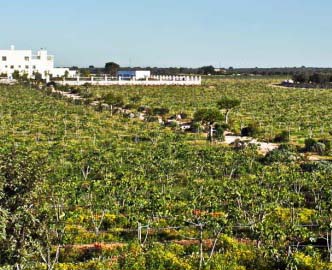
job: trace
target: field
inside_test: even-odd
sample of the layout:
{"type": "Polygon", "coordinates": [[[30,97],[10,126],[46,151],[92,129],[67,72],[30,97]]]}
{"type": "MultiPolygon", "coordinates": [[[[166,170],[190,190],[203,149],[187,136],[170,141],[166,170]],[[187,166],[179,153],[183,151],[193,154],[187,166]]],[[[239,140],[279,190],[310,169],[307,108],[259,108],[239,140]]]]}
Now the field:
{"type": "Polygon", "coordinates": [[[125,104],[135,103],[135,108],[142,106],[169,108],[168,115],[186,113],[190,119],[198,109],[216,108],[218,99],[225,95],[241,100],[241,105],[230,112],[231,128],[237,134],[246,125],[257,121],[260,128],[259,139],[270,141],[283,130],[290,131],[291,142],[265,156],[261,155],[255,147],[236,149],[225,144],[208,142],[205,135],[182,132],[176,128],[162,126],[158,123],[129,118],[79,102],[72,102],[45,90],[38,90],[22,85],[0,87],[0,253],[6,255],[0,258],[0,269],[65,269],[161,269],[228,269],[232,270],[289,269],[332,269],[330,242],[324,238],[331,237],[332,167],[328,161],[310,162],[301,151],[306,138],[331,140],[331,90],[313,90],[287,89],[274,86],[281,78],[261,78],[252,79],[206,78],[202,87],[84,87],[78,91],[87,94],[90,100],[99,99],[109,93],[122,96],[125,104]]]}
{"type": "Polygon", "coordinates": [[[90,90],[93,95],[99,97],[111,92],[122,95],[126,98],[126,102],[130,104],[130,98],[137,96],[142,96],[141,104],[152,107],[164,107],[169,108],[172,113],[176,113],[185,112],[191,115],[198,109],[208,107],[216,107],[216,101],[222,96],[229,96],[241,100],[241,106],[234,111],[231,117],[234,122],[234,126],[235,130],[239,131],[240,127],[252,122],[257,122],[264,132],[263,137],[267,140],[271,140],[276,134],[282,130],[290,130],[293,141],[303,142],[303,139],[309,136],[317,138],[325,137],[329,138],[332,136],[329,133],[332,129],[330,121],[332,115],[329,102],[332,97],[332,90],[314,89],[310,90],[282,88],[273,85],[281,82],[282,78],[272,78],[266,79],[263,77],[259,79],[208,79],[204,81],[204,85],[200,87],[156,87],[152,88],[136,87],[97,87],[90,90]]]}

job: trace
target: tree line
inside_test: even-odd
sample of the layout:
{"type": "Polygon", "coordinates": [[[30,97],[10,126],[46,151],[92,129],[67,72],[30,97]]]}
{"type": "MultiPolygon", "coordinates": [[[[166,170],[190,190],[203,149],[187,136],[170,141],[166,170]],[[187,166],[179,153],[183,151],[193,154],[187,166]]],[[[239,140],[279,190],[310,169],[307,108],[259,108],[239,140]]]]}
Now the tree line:
{"type": "Polygon", "coordinates": [[[293,75],[293,80],[298,83],[304,84],[309,83],[313,84],[326,85],[330,85],[332,81],[332,72],[315,72],[305,71],[303,72],[299,72],[293,75]]]}
{"type": "Polygon", "coordinates": [[[212,65],[208,65],[200,67],[149,67],[142,67],[138,66],[134,67],[122,67],[118,64],[114,62],[107,62],[104,67],[96,67],[92,65],[86,68],[72,67],[72,69],[77,70],[84,74],[105,74],[116,75],[116,71],[120,69],[131,70],[147,70],[151,71],[154,75],[172,75],[174,76],[183,74],[206,75],[233,75],[238,74],[246,76],[252,75],[261,76],[297,76],[300,74],[332,74],[332,69],[330,68],[304,67],[306,66],[298,67],[288,67],[266,68],[252,67],[254,68],[236,68],[232,67],[224,68],[217,68],[212,65]]]}

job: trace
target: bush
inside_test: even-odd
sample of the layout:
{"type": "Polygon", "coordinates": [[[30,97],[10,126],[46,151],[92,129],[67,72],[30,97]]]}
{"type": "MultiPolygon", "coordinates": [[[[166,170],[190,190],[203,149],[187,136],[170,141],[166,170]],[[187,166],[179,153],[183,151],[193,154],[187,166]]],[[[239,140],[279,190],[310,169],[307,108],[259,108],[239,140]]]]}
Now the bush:
{"type": "Polygon", "coordinates": [[[332,141],[325,139],[321,139],[317,141],[320,143],[323,143],[325,146],[325,153],[329,153],[331,150],[331,145],[332,147],[331,142],[332,141]]]}
{"type": "Polygon", "coordinates": [[[241,136],[247,136],[254,137],[258,135],[260,131],[257,123],[252,123],[250,124],[246,127],[242,128],[241,132],[241,136]]]}
{"type": "Polygon", "coordinates": [[[305,149],[303,150],[308,151],[313,151],[313,146],[314,146],[316,142],[317,141],[311,138],[307,138],[305,141],[305,149]]]}
{"type": "Polygon", "coordinates": [[[274,141],[275,142],[279,143],[284,142],[289,142],[290,138],[289,137],[289,132],[285,130],[283,131],[279,134],[275,136],[274,141]]]}
{"type": "Polygon", "coordinates": [[[312,151],[313,151],[319,154],[319,155],[323,155],[324,154],[326,149],[325,144],[324,144],[320,142],[316,142],[312,147],[312,151]]]}
{"type": "Polygon", "coordinates": [[[163,116],[161,115],[167,115],[165,114],[169,113],[169,109],[167,108],[153,108],[153,114],[155,115],[159,115],[163,116]]]}
{"type": "Polygon", "coordinates": [[[184,119],[188,118],[188,114],[184,112],[182,112],[180,113],[181,119],[184,119]]]}
{"type": "Polygon", "coordinates": [[[301,164],[301,168],[303,171],[312,173],[313,172],[319,172],[317,171],[323,172],[327,172],[332,173],[332,163],[329,161],[315,161],[317,162],[313,162],[305,163],[301,164]]]}
{"type": "Polygon", "coordinates": [[[224,140],[224,125],[220,124],[221,123],[216,123],[215,126],[214,134],[213,135],[215,139],[222,141],[224,140]]]}
{"type": "Polygon", "coordinates": [[[149,122],[157,122],[158,121],[158,117],[154,116],[150,116],[146,118],[146,121],[149,122]]]}
{"type": "Polygon", "coordinates": [[[317,142],[317,141],[311,138],[309,138],[305,140],[305,146],[304,150],[306,151],[315,152],[319,154],[320,155],[322,155],[326,153],[328,148],[330,151],[331,144],[330,146],[330,142],[326,140],[322,140],[317,142]],[[323,143],[325,142],[326,144],[323,143]]]}
{"type": "Polygon", "coordinates": [[[130,104],[126,104],[124,107],[124,109],[130,110],[138,108],[136,107],[138,106],[132,103],[128,103],[130,104]]]}
{"type": "Polygon", "coordinates": [[[191,131],[195,133],[198,133],[203,129],[200,123],[198,122],[194,122],[191,127],[191,131]]]}
{"type": "Polygon", "coordinates": [[[264,162],[267,163],[279,162],[283,162],[287,163],[288,162],[292,162],[298,160],[298,158],[297,153],[295,153],[290,150],[284,149],[282,149],[278,148],[280,149],[275,149],[267,153],[267,154],[264,159],[264,162]]]}

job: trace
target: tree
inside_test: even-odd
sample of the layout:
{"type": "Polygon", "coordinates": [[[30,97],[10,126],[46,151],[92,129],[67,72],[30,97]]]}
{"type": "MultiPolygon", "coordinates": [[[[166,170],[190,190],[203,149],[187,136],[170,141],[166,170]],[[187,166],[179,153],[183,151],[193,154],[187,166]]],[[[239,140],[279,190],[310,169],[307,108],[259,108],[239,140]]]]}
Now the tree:
{"type": "Polygon", "coordinates": [[[91,74],[89,70],[87,69],[81,69],[80,71],[80,75],[83,77],[90,77],[91,74]]]}
{"type": "Polygon", "coordinates": [[[222,110],[226,110],[225,117],[225,123],[228,124],[229,120],[229,115],[232,109],[240,105],[241,101],[237,99],[232,98],[225,96],[224,96],[217,102],[218,107],[222,110]]]}
{"type": "Polygon", "coordinates": [[[194,117],[194,121],[199,121],[206,124],[212,124],[222,119],[222,116],[218,109],[213,109],[210,108],[206,109],[201,109],[195,112],[194,117]]]}
{"type": "Polygon", "coordinates": [[[111,114],[113,114],[113,106],[118,107],[120,107],[124,105],[124,101],[122,96],[116,95],[112,93],[107,93],[103,98],[104,102],[111,106],[110,107],[111,114]]]}
{"type": "Polygon", "coordinates": [[[122,96],[113,94],[114,93],[110,93],[106,94],[103,98],[104,102],[112,106],[116,106],[120,107],[123,106],[124,103],[123,98],[122,96]]]}
{"type": "Polygon", "coordinates": [[[108,74],[113,75],[111,76],[116,76],[116,74],[118,70],[120,67],[121,66],[116,63],[112,62],[109,62],[105,64],[105,73],[108,74]]]}
{"type": "Polygon", "coordinates": [[[215,70],[215,68],[211,65],[209,66],[204,66],[200,68],[202,74],[206,75],[213,74],[214,74],[215,70]]]}
{"type": "Polygon", "coordinates": [[[222,120],[222,116],[219,110],[214,108],[212,109],[201,109],[195,112],[194,117],[194,121],[197,122],[201,122],[209,126],[209,133],[208,137],[211,141],[213,138],[213,124],[218,121],[222,120]]]}

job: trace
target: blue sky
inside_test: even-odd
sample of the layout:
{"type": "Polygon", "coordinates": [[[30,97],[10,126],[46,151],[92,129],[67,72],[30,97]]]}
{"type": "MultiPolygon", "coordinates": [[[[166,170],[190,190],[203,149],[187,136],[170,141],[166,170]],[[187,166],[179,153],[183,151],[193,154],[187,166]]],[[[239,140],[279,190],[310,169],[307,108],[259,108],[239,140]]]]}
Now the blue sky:
{"type": "Polygon", "coordinates": [[[1,15],[0,20],[1,29],[0,40],[0,49],[6,48],[13,44],[19,49],[31,48],[35,50],[45,46],[51,53],[56,55],[56,66],[89,65],[102,66],[108,61],[114,61],[123,66],[179,66],[196,67],[204,65],[243,67],[312,66],[332,67],[332,0],[238,0],[234,1],[224,0],[140,0],[115,1],[111,0],[13,0],[0,2],[1,15]]]}

